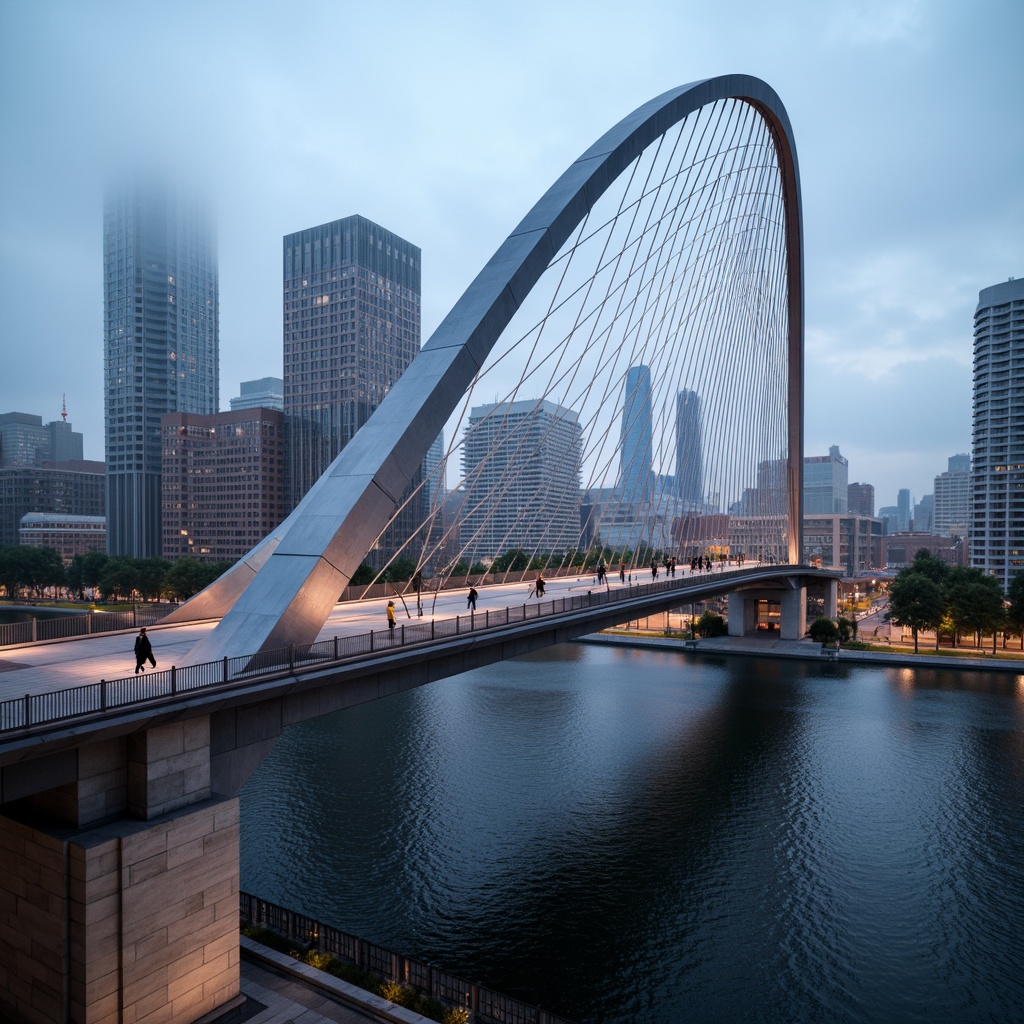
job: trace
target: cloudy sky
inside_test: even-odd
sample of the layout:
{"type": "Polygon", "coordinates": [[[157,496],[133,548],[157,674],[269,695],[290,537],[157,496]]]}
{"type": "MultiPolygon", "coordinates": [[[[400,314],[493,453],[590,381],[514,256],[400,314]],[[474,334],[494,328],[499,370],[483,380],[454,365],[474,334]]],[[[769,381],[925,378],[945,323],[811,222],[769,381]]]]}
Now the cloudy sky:
{"type": "Polygon", "coordinates": [[[170,5],[131,0],[0,0],[0,409],[57,418],[66,392],[70,421],[85,434],[86,457],[103,459],[101,197],[106,176],[145,160],[200,182],[216,202],[220,260],[222,409],[244,379],[281,374],[281,236],[358,212],[422,248],[424,341],[510,230],[569,163],[621,117],[652,97],[685,82],[736,71],[763,78],[779,93],[793,124],[802,180],[806,264],[806,454],[824,454],[835,443],[850,462],[850,479],[874,483],[877,505],[894,504],[900,486],[920,499],[952,454],[970,450],[972,319],[980,288],[1024,274],[1024,10],[1021,0],[787,0],[697,4],[685,0],[472,2],[178,1],[170,5]]]}

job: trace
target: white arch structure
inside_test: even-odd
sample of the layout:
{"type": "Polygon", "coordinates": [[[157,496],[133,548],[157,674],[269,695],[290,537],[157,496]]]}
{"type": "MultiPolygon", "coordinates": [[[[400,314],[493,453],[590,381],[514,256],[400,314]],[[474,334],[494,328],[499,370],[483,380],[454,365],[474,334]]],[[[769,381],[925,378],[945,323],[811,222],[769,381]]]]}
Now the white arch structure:
{"type": "Polygon", "coordinates": [[[775,92],[764,82],[750,76],[727,75],[680,86],[648,102],[613,127],[562,174],[490,259],[371,417],[284,522],[225,575],[170,616],[171,621],[222,616],[220,624],[190,653],[189,662],[198,663],[241,653],[273,650],[312,642],[353,573],[393,513],[431,445],[461,401],[503,331],[572,234],[579,229],[603,194],[644,152],[689,115],[719,101],[737,101],[752,110],[770,139],[778,182],[785,256],[785,457],[788,561],[798,563],[801,545],[803,374],[803,262],[799,173],[788,115],[775,92]]]}

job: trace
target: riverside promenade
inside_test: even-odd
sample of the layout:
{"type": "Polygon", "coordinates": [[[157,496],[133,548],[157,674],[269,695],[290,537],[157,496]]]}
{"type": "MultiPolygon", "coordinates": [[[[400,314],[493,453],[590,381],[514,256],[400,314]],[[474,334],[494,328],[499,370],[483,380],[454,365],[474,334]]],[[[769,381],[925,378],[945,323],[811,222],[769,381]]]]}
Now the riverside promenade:
{"type": "Polygon", "coordinates": [[[331,1024],[366,1024],[370,1022],[390,1022],[394,1024],[437,1024],[429,1019],[299,962],[284,954],[260,945],[243,936],[241,940],[241,995],[245,998],[232,1010],[219,1013],[200,1024],[331,1024]]]}

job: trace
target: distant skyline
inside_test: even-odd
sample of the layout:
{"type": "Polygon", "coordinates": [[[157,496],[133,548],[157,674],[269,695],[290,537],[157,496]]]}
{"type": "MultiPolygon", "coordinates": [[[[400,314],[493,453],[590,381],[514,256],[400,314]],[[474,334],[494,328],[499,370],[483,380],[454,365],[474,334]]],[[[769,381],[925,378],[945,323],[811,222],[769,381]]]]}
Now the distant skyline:
{"type": "Polygon", "coordinates": [[[805,455],[825,454],[836,443],[849,461],[850,479],[874,484],[877,506],[894,504],[903,486],[919,501],[954,454],[971,451],[972,320],[980,289],[1024,273],[1024,132],[1022,124],[1024,7],[1015,0],[983,0],[971,6],[940,0],[757,4],[743,0],[714,12],[672,2],[543,4],[532,1],[501,9],[457,0],[427,5],[311,2],[303,5],[180,2],[169,20],[160,8],[99,0],[89,3],[0,4],[0,206],[0,409],[59,419],[62,394],[90,459],[103,458],[102,210],[105,181],[137,163],[162,169],[209,192],[218,220],[221,323],[221,410],[245,380],[282,375],[281,243],[285,234],[358,213],[386,226],[422,249],[424,342],[502,240],[559,174],[602,133],[641,103],[684,82],[734,71],[759,76],[778,91],[793,124],[802,184],[806,266],[805,455]]]}

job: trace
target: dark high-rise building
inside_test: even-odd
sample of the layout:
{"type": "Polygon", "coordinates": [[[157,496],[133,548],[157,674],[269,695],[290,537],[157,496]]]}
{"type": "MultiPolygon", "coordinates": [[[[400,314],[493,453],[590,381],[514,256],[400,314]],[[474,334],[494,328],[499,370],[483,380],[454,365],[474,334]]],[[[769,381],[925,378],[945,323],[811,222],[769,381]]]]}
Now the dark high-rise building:
{"type": "Polygon", "coordinates": [[[39,466],[46,462],[82,461],[83,457],[83,434],[73,431],[71,423],[66,422],[66,410],[63,419],[43,426],[41,416],[16,412],[0,414],[0,467],[27,466],[39,466]]]}
{"type": "Polygon", "coordinates": [[[104,463],[92,461],[45,462],[40,466],[13,466],[0,468],[0,547],[17,545],[19,541],[19,529],[22,517],[29,513],[46,513],[95,517],[104,515],[104,463]]]}
{"type": "Polygon", "coordinates": [[[138,557],[158,556],[161,551],[161,417],[172,412],[211,414],[217,411],[219,386],[218,319],[218,272],[213,234],[206,211],[154,186],[128,188],[108,195],[104,215],[105,424],[107,479],[107,547],[110,554],[138,557]]]}
{"type": "Polygon", "coordinates": [[[1011,280],[981,290],[974,320],[974,367],[972,487],[969,538],[970,564],[996,576],[1005,590],[1016,574],[1024,571],[1024,513],[1019,496],[1024,492],[1024,433],[1020,428],[1024,404],[1024,279],[1011,280]]]}
{"type": "MultiPolygon", "coordinates": [[[[421,253],[418,247],[361,216],[352,216],[283,237],[284,319],[284,405],[289,456],[291,506],[296,505],[368,419],[419,351],[421,339],[421,253]]],[[[425,518],[422,499],[408,503],[368,557],[377,568],[402,547],[425,518]]]]}
{"type": "Polygon", "coordinates": [[[651,376],[649,366],[638,365],[629,368],[626,378],[621,429],[620,470],[617,490],[620,500],[628,505],[639,506],[649,505],[653,496],[653,475],[652,471],[653,451],[651,376]]]}
{"type": "Polygon", "coordinates": [[[875,496],[874,485],[856,482],[848,484],[847,491],[847,502],[848,512],[874,518],[875,496]]]}
{"type": "Polygon", "coordinates": [[[676,445],[675,488],[676,496],[689,504],[692,509],[704,504],[700,396],[692,390],[683,389],[677,393],[676,410],[676,445]]]}
{"type": "Polygon", "coordinates": [[[292,505],[297,503],[367,420],[419,350],[421,330],[420,286],[420,249],[361,216],[352,216],[285,236],[283,243],[284,275],[284,404],[289,440],[292,505]]]}
{"type": "Polygon", "coordinates": [[[162,419],[162,448],[163,556],[171,559],[189,555],[206,561],[235,560],[244,556],[281,522],[287,513],[285,473],[283,416],[279,410],[256,408],[205,415],[182,413],[169,414],[162,419]]]}

